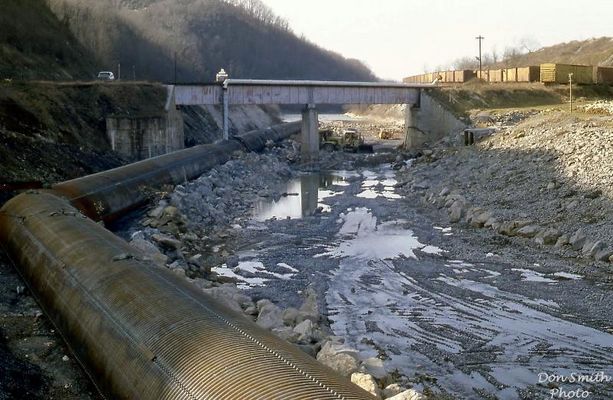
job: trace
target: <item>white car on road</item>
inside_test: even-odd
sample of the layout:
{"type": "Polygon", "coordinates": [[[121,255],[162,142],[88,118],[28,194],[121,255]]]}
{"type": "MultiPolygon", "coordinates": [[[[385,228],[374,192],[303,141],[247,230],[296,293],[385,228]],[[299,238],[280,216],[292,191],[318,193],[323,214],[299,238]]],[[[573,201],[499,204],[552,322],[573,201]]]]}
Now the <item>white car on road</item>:
{"type": "Polygon", "coordinates": [[[111,81],[115,79],[113,72],[107,71],[102,71],[98,73],[97,79],[102,80],[106,80],[111,81]]]}

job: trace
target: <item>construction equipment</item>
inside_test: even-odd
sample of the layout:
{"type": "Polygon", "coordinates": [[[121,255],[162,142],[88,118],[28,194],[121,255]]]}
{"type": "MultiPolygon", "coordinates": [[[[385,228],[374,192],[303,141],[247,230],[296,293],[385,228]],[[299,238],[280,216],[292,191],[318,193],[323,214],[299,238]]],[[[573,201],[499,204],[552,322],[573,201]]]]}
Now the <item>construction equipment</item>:
{"type": "Polygon", "coordinates": [[[325,151],[339,151],[339,150],[356,153],[374,153],[373,146],[370,144],[366,144],[362,135],[355,128],[348,128],[343,131],[342,135],[336,135],[333,130],[328,129],[320,131],[320,148],[325,151]]]}

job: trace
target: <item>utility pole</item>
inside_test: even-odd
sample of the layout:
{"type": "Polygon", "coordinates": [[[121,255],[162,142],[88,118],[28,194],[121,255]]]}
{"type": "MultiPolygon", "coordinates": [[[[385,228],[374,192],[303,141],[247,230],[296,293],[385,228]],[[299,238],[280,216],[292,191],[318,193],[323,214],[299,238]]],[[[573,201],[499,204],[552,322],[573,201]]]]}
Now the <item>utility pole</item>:
{"type": "Polygon", "coordinates": [[[572,86],[573,80],[572,82],[573,74],[574,73],[569,73],[569,83],[570,101],[570,113],[574,112],[573,111],[573,97],[572,86]]]}
{"type": "Polygon", "coordinates": [[[475,38],[479,41],[479,55],[478,59],[479,63],[479,79],[482,79],[482,42],[485,38],[481,35],[475,38]]]}

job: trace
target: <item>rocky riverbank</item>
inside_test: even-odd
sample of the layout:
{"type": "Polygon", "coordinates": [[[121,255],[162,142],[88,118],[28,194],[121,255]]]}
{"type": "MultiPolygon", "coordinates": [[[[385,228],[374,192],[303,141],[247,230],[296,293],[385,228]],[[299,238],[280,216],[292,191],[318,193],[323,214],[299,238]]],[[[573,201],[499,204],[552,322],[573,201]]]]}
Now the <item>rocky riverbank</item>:
{"type": "MultiPolygon", "coordinates": [[[[322,316],[320,308],[323,301],[314,290],[308,288],[299,292],[301,299],[292,305],[275,303],[265,298],[250,298],[241,287],[239,278],[256,280],[265,267],[256,262],[242,262],[236,252],[245,246],[245,236],[257,241],[257,231],[267,228],[253,215],[256,203],[263,200],[275,201],[300,194],[286,191],[286,182],[300,175],[298,148],[296,142],[288,141],[280,145],[271,144],[264,154],[236,153],[234,159],[210,171],[198,179],[159,194],[160,198],[138,222],[122,233],[131,243],[148,257],[188,280],[208,294],[281,338],[294,344],[311,356],[345,376],[377,397],[396,400],[418,399],[422,396],[384,369],[382,360],[377,358],[359,359],[357,350],[346,345],[344,338],[333,336],[326,318],[322,316]]],[[[323,154],[322,164],[347,166],[365,157],[349,154],[323,154]]],[[[279,264],[274,268],[267,268],[266,274],[283,279],[291,277],[294,270],[290,265],[279,264]]],[[[323,213],[323,207],[315,207],[312,213],[323,213]]]]}
{"type": "MultiPolygon", "coordinates": [[[[498,128],[496,133],[469,147],[459,147],[448,139],[424,151],[403,155],[395,153],[369,155],[334,152],[322,154],[321,168],[333,172],[314,174],[299,163],[299,146],[294,141],[269,145],[263,154],[236,153],[231,161],[213,169],[195,181],[161,190],[149,209],[125,223],[119,233],[152,260],[179,275],[259,325],[270,330],[382,399],[454,398],[452,394],[478,393],[483,399],[495,393],[523,393],[523,398],[535,398],[536,368],[549,368],[551,363],[579,368],[574,359],[606,360],[599,348],[613,330],[606,314],[611,264],[593,259],[608,247],[611,228],[610,122],[599,116],[570,116],[551,110],[527,112],[515,111],[499,115],[477,112],[474,117],[498,128]],[[297,204],[300,216],[276,217],[261,205],[297,204]],[[566,339],[574,335],[587,349],[565,356],[555,349],[571,345],[566,339]],[[524,356],[510,371],[505,356],[524,356]],[[528,334],[540,343],[535,347],[521,345],[528,334]],[[519,382],[507,372],[520,371],[527,380],[519,382]],[[502,347],[496,340],[501,337],[514,339],[502,347]],[[364,242],[371,252],[362,260],[364,242]],[[534,351],[552,362],[542,363],[534,351]]],[[[61,343],[46,347],[56,336],[7,263],[0,260],[6,307],[2,309],[2,330],[8,333],[11,351],[16,348],[42,368],[61,372],[50,383],[30,387],[29,394],[43,392],[51,384],[61,399],[80,394],[96,398],[82,374],[61,343]],[[42,332],[43,339],[31,340],[42,332]]],[[[372,137],[380,124],[351,122],[330,124],[338,129],[355,125],[372,137]]],[[[12,374],[23,365],[4,368],[12,374]]]]}
{"type": "Polygon", "coordinates": [[[509,117],[509,113],[491,118],[500,121],[496,133],[479,141],[475,146],[450,147],[444,142],[424,152],[424,156],[416,160],[412,168],[403,170],[400,175],[404,192],[421,191],[425,202],[448,212],[449,222],[479,228],[491,229],[497,234],[525,241],[527,246],[538,246],[561,255],[578,259],[577,270],[586,270],[599,279],[610,281],[613,258],[613,168],[613,123],[606,117],[567,114],[556,111],[543,111],[536,113],[529,113],[528,117],[509,117]]]}

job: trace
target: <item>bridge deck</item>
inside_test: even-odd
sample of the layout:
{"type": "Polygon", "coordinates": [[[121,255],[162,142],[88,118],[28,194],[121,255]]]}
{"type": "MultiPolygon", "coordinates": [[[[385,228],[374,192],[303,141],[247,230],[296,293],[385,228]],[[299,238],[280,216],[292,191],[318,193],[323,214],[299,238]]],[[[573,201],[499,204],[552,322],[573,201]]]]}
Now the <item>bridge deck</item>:
{"type": "Polygon", "coordinates": [[[175,87],[175,101],[177,105],[218,105],[223,104],[223,94],[226,90],[227,101],[229,105],[282,104],[418,104],[420,90],[433,85],[358,82],[322,81],[290,81],[268,80],[244,80],[228,79],[223,84],[185,85],[179,85],[175,87]]]}

